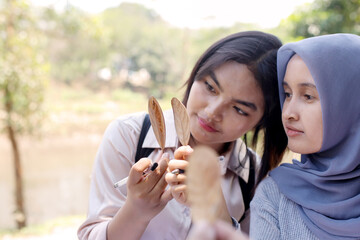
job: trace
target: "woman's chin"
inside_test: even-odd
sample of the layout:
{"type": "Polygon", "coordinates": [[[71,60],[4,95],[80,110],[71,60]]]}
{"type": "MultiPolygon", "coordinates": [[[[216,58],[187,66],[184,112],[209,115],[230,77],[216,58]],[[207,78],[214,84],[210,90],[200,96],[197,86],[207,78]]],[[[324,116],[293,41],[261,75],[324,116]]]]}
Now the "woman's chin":
{"type": "Polygon", "coordinates": [[[195,130],[191,131],[192,136],[194,139],[198,144],[203,143],[213,142],[212,141],[212,139],[207,135],[205,131],[201,131],[198,129],[193,129],[195,130]]]}
{"type": "Polygon", "coordinates": [[[218,145],[222,145],[224,143],[219,143],[218,139],[211,138],[208,136],[204,134],[200,134],[192,133],[193,141],[195,141],[195,144],[198,145],[205,145],[215,149],[219,147],[218,145]]]}

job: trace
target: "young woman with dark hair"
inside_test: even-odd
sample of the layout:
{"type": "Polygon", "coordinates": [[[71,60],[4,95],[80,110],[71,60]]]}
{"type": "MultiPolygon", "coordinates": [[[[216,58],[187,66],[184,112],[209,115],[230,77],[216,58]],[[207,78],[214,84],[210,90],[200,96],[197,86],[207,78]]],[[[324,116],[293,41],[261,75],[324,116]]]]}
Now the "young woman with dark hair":
{"type": "Polygon", "coordinates": [[[287,142],[286,135],[283,129],[280,117],[281,113],[278,96],[275,93],[279,92],[276,84],[277,80],[276,59],[277,49],[282,45],[279,39],[273,35],[257,31],[250,31],[246,32],[240,32],[229,36],[212,45],[199,59],[195,65],[189,78],[186,83],[187,87],[183,100],[183,104],[187,105],[192,86],[195,81],[201,80],[205,77],[209,77],[214,74],[215,69],[228,62],[235,62],[246,66],[253,75],[256,83],[260,89],[264,99],[264,111],[260,120],[255,124],[252,142],[254,146],[257,141],[260,130],[264,130],[264,151],[258,176],[257,183],[261,181],[267,174],[269,170],[277,166],[283,155],[287,142]]]}
{"type": "MultiPolygon", "coordinates": [[[[191,135],[189,145],[180,147],[176,134],[172,110],[164,111],[167,135],[164,154],[157,142],[152,129],[147,132],[142,148],[154,148],[151,154],[135,163],[135,156],[141,128],[146,112],[123,116],[111,123],[107,129],[97,155],[91,183],[88,218],[78,230],[79,239],[98,239],[102,240],[123,239],[186,239],[191,225],[191,216],[186,201],[184,174],[171,174],[174,168],[186,169],[187,164],[186,157],[196,145],[207,145],[219,153],[222,178],[222,190],[226,209],[223,215],[229,222],[233,219],[240,221],[246,214],[246,204],[249,200],[253,187],[243,188],[241,182],[248,186],[263,179],[270,169],[278,165],[287,144],[285,134],[281,124],[276,71],[276,53],[281,44],[278,38],[270,34],[254,31],[233,34],[213,44],[198,60],[187,82],[187,87],[183,101],[189,114],[191,135]],[[260,131],[264,130],[264,151],[262,160],[240,139],[248,132],[253,130],[255,142],[260,131]],[[152,161],[158,160],[159,167],[144,181],[141,180],[143,171],[148,168],[152,161]],[[113,189],[113,183],[129,175],[126,189],[113,189]],[[255,172],[252,180],[251,171],[255,172]]],[[[246,218],[240,225],[245,225],[246,218]]]]}

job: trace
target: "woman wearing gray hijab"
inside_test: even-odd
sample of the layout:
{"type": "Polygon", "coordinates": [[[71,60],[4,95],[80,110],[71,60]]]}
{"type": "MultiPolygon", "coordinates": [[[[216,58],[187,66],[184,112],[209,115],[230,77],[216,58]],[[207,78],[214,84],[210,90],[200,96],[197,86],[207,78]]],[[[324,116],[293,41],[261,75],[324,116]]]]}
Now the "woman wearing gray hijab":
{"type": "Polygon", "coordinates": [[[251,205],[251,223],[250,238],[255,239],[360,239],[360,101],[359,97],[360,89],[360,37],[352,34],[333,34],[306,39],[298,42],[284,45],[278,52],[278,75],[280,98],[282,105],[282,121],[288,137],[288,146],[290,150],[301,154],[301,162],[293,160],[293,164],[284,164],[271,172],[269,177],[259,185],[251,205]]]}

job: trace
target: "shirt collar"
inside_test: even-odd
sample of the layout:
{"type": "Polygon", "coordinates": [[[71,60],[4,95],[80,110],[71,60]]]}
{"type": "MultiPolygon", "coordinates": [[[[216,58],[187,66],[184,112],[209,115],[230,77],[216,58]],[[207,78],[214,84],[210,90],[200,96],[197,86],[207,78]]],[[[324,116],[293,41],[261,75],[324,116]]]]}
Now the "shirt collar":
{"type": "Polygon", "coordinates": [[[247,151],[247,148],[245,144],[241,139],[237,139],[236,141],[232,143],[228,152],[224,155],[223,160],[219,159],[220,163],[221,175],[225,175],[228,168],[230,170],[240,177],[247,183],[249,179],[250,159],[248,155],[246,155],[247,151]]]}

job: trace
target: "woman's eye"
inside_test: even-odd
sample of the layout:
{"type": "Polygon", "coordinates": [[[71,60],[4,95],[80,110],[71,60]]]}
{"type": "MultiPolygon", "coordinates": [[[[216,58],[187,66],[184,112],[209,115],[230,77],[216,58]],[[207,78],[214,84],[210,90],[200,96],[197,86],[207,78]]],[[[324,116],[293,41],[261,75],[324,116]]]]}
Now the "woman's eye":
{"type": "Polygon", "coordinates": [[[291,96],[292,95],[288,92],[284,92],[285,99],[286,98],[290,98],[291,96]]]}
{"type": "Polygon", "coordinates": [[[248,113],[245,112],[241,109],[235,106],[234,107],[234,108],[237,113],[241,115],[248,116],[248,113]]]}
{"type": "Polygon", "coordinates": [[[313,100],[314,98],[314,97],[308,94],[305,94],[304,96],[306,100],[313,100]]]}
{"type": "Polygon", "coordinates": [[[205,84],[207,89],[212,92],[215,93],[216,92],[214,88],[206,81],[204,82],[205,84]]]}

